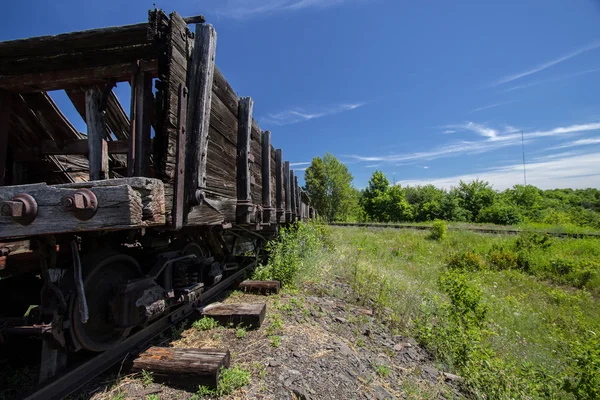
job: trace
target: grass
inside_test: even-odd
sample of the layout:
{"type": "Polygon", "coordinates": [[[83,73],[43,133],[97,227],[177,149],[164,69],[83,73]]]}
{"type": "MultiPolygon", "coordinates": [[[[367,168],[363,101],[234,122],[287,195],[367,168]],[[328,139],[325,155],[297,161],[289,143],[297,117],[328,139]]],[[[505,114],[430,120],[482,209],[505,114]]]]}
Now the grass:
{"type": "Polygon", "coordinates": [[[142,382],[144,386],[148,386],[154,383],[154,378],[152,372],[146,371],[147,370],[142,370],[142,382]]]}
{"type": "Polygon", "coordinates": [[[245,338],[247,334],[247,330],[243,327],[238,327],[236,330],[236,338],[241,339],[245,338]]]}
{"type": "Polygon", "coordinates": [[[389,367],[389,366],[382,364],[378,365],[376,365],[375,368],[376,371],[379,376],[384,378],[388,377],[391,371],[389,367]]]}
{"type": "Polygon", "coordinates": [[[208,396],[218,396],[216,397],[226,396],[231,394],[250,383],[251,372],[247,369],[237,366],[233,366],[233,367],[221,369],[218,386],[215,390],[205,386],[200,386],[196,394],[191,398],[195,400],[208,396]]]}
{"type": "Polygon", "coordinates": [[[429,240],[427,231],[333,227],[330,232],[327,250],[302,262],[304,267],[297,276],[296,287],[302,282],[318,282],[326,291],[332,279],[348,283],[354,292],[358,303],[371,308],[400,334],[415,337],[431,352],[447,371],[456,372],[465,377],[464,390],[478,398],[567,398],[580,399],[600,397],[600,284],[599,275],[600,243],[599,239],[570,239],[518,236],[487,235],[464,231],[448,231],[444,240],[429,240]]]}
{"type": "Polygon", "coordinates": [[[195,321],[192,325],[192,328],[202,331],[206,331],[214,329],[218,327],[219,323],[215,320],[212,318],[205,317],[195,321]]]}

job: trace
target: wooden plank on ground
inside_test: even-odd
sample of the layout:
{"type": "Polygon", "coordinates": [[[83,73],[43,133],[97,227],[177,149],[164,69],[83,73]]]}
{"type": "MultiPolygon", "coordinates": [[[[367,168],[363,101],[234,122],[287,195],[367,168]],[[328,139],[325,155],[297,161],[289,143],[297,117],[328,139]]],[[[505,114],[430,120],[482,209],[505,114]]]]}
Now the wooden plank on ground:
{"type": "Polygon", "coordinates": [[[243,291],[248,293],[267,294],[275,294],[279,293],[282,284],[278,281],[265,281],[251,280],[247,280],[239,283],[239,289],[243,291]]]}
{"type": "Polygon", "coordinates": [[[235,304],[218,304],[210,305],[203,309],[201,313],[203,317],[209,317],[214,319],[225,326],[236,326],[241,325],[246,327],[259,328],[264,320],[266,313],[266,303],[239,303],[235,304]]]}
{"type": "Polygon", "coordinates": [[[230,350],[218,349],[211,349],[151,347],[140,355],[134,360],[132,370],[137,371],[146,371],[151,372],[154,379],[160,383],[166,383],[196,391],[199,386],[207,386],[211,388],[217,388],[220,370],[224,367],[230,367],[230,350]]]}

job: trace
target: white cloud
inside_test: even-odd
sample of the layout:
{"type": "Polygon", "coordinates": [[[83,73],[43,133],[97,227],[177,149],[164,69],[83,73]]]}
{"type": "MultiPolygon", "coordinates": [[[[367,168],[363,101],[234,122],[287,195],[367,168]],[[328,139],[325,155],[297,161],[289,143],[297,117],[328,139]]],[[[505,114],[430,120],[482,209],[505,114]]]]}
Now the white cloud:
{"type": "Polygon", "coordinates": [[[448,129],[444,131],[443,130],[443,134],[451,134],[456,132],[457,131],[452,129],[448,129]]]}
{"type": "Polygon", "coordinates": [[[290,167],[297,166],[309,165],[312,163],[310,162],[298,162],[296,163],[290,163],[290,167]]]}
{"type": "MultiPolygon", "coordinates": [[[[522,138],[521,133],[515,133],[516,128],[507,125],[503,131],[480,124],[469,122],[469,123],[458,125],[452,125],[458,129],[462,129],[472,131],[486,138],[485,140],[475,141],[456,141],[448,143],[428,151],[424,151],[409,153],[402,153],[378,156],[349,155],[345,156],[354,160],[365,162],[375,162],[398,163],[409,161],[430,160],[447,157],[471,154],[478,154],[487,152],[510,146],[521,145],[522,138]]],[[[566,136],[578,133],[591,131],[600,130],[600,123],[590,123],[588,124],[576,124],[564,127],[556,127],[551,129],[526,132],[523,133],[523,138],[526,144],[542,137],[566,136]]]]}
{"type": "Polygon", "coordinates": [[[261,15],[267,15],[282,12],[287,12],[300,10],[310,8],[324,8],[339,5],[349,1],[350,0],[224,0],[211,0],[204,6],[213,10],[218,16],[226,18],[242,19],[246,19],[261,15]]]}
{"type": "Polygon", "coordinates": [[[425,169],[429,169],[429,166],[424,166],[421,168],[425,169]]]}
{"type": "Polygon", "coordinates": [[[577,49],[567,54],[557,58],[541,64],[525,71],[504,77],[497,81],[487,86],[492,87],[497,86],[520,79],[521,78],[531,75],[544,70],[558,64],[584,53],[595,49],[600,47],[600,41],[598,40],[583,47],[577,49]]]}
{"type": "Polygon", "coordinates": [[[517,100],[512,101],[502,102],[492,104],[490,105],[480,107],[470,110],[469,113],[472,113],[488,109],[495,108],[499,106],[505,105],[517,102],[517,100]]]}
{"type": "MultiPolygon", "coordinates": [[[[600,171],[597,167],[600,162],[600,151],[588,154],[575,156],[568,156],[548,161],[537,162],[526,165],[527,175],[527,183],[543,189],[560,188],[577,188],[600,187],[600,171]]],[[[447,189],[458,184],[460,180],[467,181],[478,179],[489,181],[495,189],[502,190],[523,183],[523,164],[517,163],[477,173],[421,180],[405,180],[397,182],[403,186],[409,185],[413,186],[430,184],[447,189]]]]}
{"type": "Polygon", "coordinates": [[[376,168],[380,166],[382,164],[374,164],[370,165],[366,165],[365,168],[376,168]]]}
{"type": "Polygon", "coordinates": [[[355,103],[351,104],[340,104],[326,107],[320,110],[314,110],[308,111],[303,108],[295,108],[277,113],[271,114],[261,118],[261,123],[277,125],[287,125],[310,120],[355,109],[367,104],[365,103],[355,103]]]}
{"type": "Polygon", "coordinates": [[[540,80],[535,81],[525,84],[510,87],[501,91],[501,93],[508,93],[514,91],[537,86],[548,83],[560,81],[571,78],[576,77],[587,74],[600,71],[600,68],[595,68],[593,69],[585,70],[574,73],[561,75],[551,78],[540,80]]]}
{"type": "Polygon", "coordinates": [[[580,146],[582,146],[600,144],[600,138],[589,138],[585,139],[582,139],[578,140],[552,147],[551,147],[546,150],[552,150],[568,148],[580,146]]]}

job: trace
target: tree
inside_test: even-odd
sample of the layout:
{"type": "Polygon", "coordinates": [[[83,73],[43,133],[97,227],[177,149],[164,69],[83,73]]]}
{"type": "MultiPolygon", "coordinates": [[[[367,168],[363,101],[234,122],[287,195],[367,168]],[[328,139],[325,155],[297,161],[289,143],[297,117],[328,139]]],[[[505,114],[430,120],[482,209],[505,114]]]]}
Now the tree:
{"type": "Polygon", "coordinates": [[[340,220],[345,220],[349,218],[351,212],[357,208],[353,204],[358,201],[357,193],[352,186],[353,177],[348,170],[347,166],[339,161],[336,157],[327,152],[323,158],[317,157],[312,160],[311,165],[305,170],[305,190],[311,199],[312,203],[317,210],[319,214],[329,221],[340,220]]]}
{"type": "Polygon", "coordinates": [[[387,210],[390,200],[388,195],[389,181],[383,172],[377,170],[372,174],[367,187],[364,192],[362,200],[362,205],[369,219],[381,222],[385,222],[389,221],[389,216],[387,210]]]}
{"type": "Polygon", "coordinates": [[[456,189],[456,193],[458,197],[459,205],[466,210],[470,212],[472,221],[477,221],[479,216],[479,212],[484,208],[491,206],[495,202],[496,194],[489,182],[477,179],[468,183],[461,180],[458,187],[456,189]]]}

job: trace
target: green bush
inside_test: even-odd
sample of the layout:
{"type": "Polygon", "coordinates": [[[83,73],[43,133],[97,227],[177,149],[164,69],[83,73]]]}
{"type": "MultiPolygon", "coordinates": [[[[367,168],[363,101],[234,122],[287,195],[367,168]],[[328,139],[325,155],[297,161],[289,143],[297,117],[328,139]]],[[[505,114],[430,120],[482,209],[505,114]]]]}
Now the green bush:
{"type": "Polygon", "coordinates": [[[571,355],[571,361],[564,379],[563,387],[566,392],[570,393],[577,399],[600,399],[600,339],[595,331],[588,331],[587,335],[581,340],[574,341],[569,344],[571,355]]]}
{"type": "Polygon", "coordinates": [[[478,222],[491,223],[499,225],[515,225],[522,222],[522,217],[518,207],[509,204],[501,202],[497,202],[481,210],[478,215],[478,222]]]}
{"type": "Polygon", "coordinates": [[[445,221],[437,220],[433,222],[430,233],[429,238],[434,240],[441,241],[445,239],[447,235],[447,225],[445,221]]]}
{"type": "Polygon", "coordinates": [[[496,249],[492,249],[488,255],[489,263],[490,261],[491,266],[498,270],[515,269],[518,267],[519,255],[510,250],[503,248],[498,248],[496,249]]]}
{"type": "Polygon", "coordinates": [[[552,244],[552,240],[551,235],[532,232],[524,232],[519,234],[515,243],[516,249],[519,251],[524,250],[541,249],[545,249],[549,248],[552,244]]]}
{"type": "Polygon", "coordinates": [[[455,253],[448,258],[447,262],[447,266],[449,269],[463,271],[476,271],[484,269],[485,265],[483,259],[477,254],[473,252],[469,251],[465,251],[461,252],[455,253]]]}
{"type": "Polygon", "coordinates": [[[305,261],[316,255],[320,249],[331,245],[328,233],[328,228],[316,222],[312,221],[308,223],[299,222],[287,228],[281,228],[278,236],[267,244],[265,248],[269,254],[267,265],[259,265],[254,272],[253,279],[262,280],[278,280],[285,286],[292,286],[300,271],[304,265],[305,261]]]}

